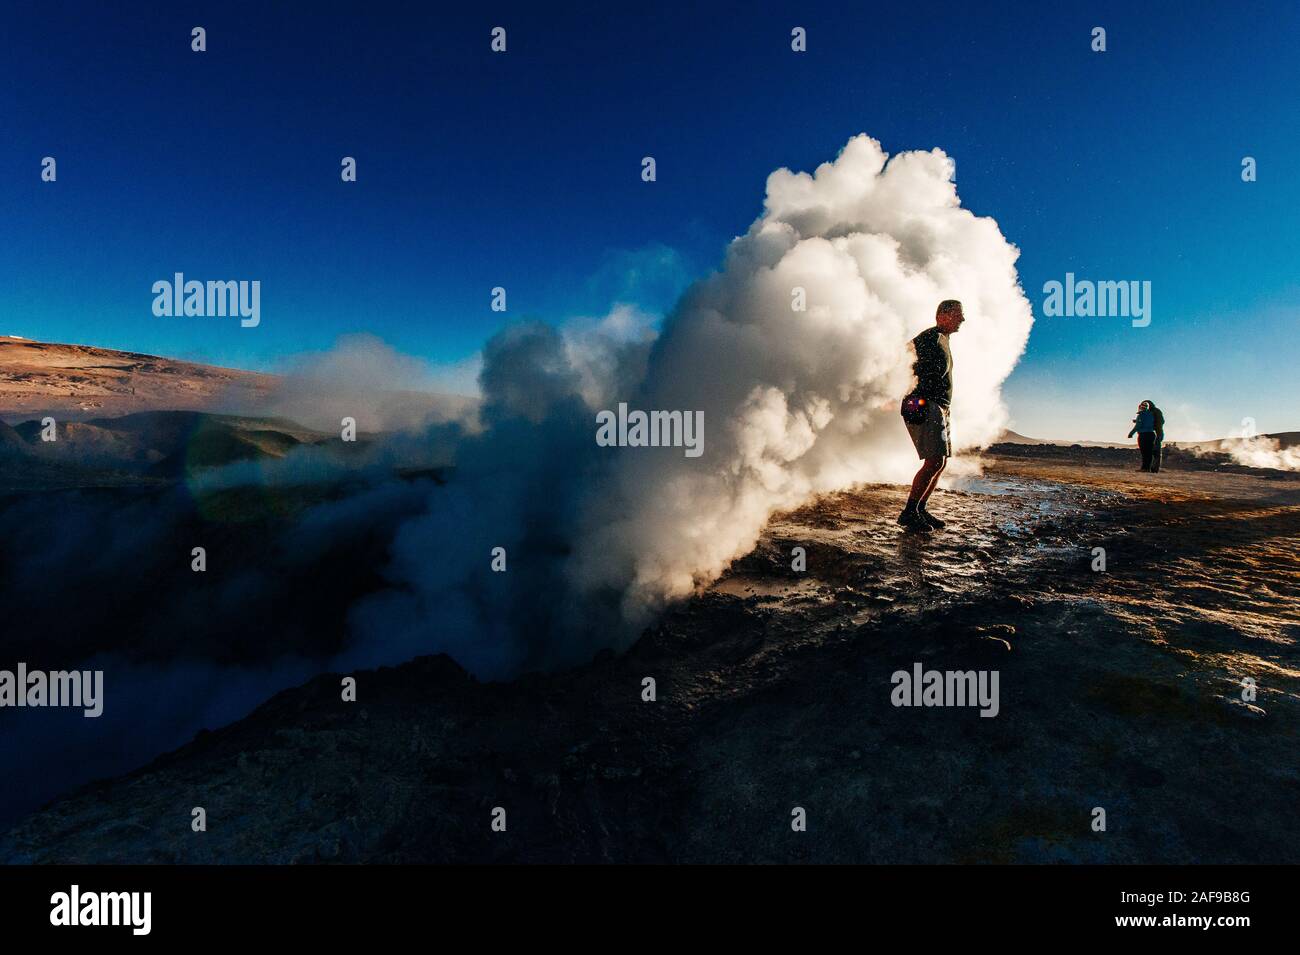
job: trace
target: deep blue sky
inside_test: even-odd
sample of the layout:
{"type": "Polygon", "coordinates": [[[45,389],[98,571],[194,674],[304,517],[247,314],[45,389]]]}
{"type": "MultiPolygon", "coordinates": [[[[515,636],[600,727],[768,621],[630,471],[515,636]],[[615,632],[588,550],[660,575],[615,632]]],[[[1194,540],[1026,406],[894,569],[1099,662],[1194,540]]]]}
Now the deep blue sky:
{"type": "Polygon", "coordinates": [[[482,12],[448,13],[433,4],[45,3],[5,10],[0,49],[0,333],[111,346],[265,370],[353,331],[372,331],[402,350],[439,362],[466,358],[507,319],[601,314],[617,298],[662,311],[686,282],[718,265],[726,242],[760,213],[765,176],[780,165],[809,171],[863,130],[893,151],[940,146],[956,159],[958,191],[968,209],[993,217],[1021,251],[1021,279],[1038,317],[1025,358],[1006,388],[1015,428],[1036,436],[1122,439],[1139,398],[1156,398],[1170,417],[1170,438],[1225,434],[1253,416],[1262,430],[1300,429],[1300,55],[1298,4],[1025,4],[1024,11],[978,10],[986,4],[736,4],[712,13],[694,4],[617,4],[618,11],[543,10],[541,4],[493,5],[482,12]],[[241,330],[236,320],[153,317],[150,285],[180,269],[193,278],[260,278],[263,325],[241,330]],[[1072,270],[1081,278],[1152,280],[1152,326],[1134,330],[1126,319],[1041,318],[1042,286],[1072,270]],[[341,156],[358,158],[359,182],[339,182],[341,156]],[[809,53],[790,53],[790,28],[808,28],[809,53]],[[506,26],[510,52],[490,53],[489,30],[506,26]],[[508,315],[489,310],[489,289],[508,288],[508,315]],[[39,182],[40,158],[58,158],[58,183],[39,182]],[[640,158],[657,157],[659,182],[640,182],[640,158]],[[207,27],[208,52],[190,52],[190,27],[207,27]],[[1108,29],[1108,53],[1090,51],[1091,27],[1108,29]],[[1259,160],[1258,182],[1240,181],[1244,155],[1259,160]]]}

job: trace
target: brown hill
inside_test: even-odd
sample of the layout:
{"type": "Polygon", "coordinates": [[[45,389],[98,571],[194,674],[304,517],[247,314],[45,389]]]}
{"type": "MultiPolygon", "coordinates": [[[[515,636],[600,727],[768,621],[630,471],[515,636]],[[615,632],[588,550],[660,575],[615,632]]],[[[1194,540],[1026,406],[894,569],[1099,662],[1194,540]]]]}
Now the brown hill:
{"type": "Polygon", "coordinates": [[[0,420],[17,422],[49,413],[62,421],[115,416],[143,410],[203,410],[226,404],[255,404],[267,396],[279,380],[274,376],[98,347],[43,342],[0,335],[0,420]]]}

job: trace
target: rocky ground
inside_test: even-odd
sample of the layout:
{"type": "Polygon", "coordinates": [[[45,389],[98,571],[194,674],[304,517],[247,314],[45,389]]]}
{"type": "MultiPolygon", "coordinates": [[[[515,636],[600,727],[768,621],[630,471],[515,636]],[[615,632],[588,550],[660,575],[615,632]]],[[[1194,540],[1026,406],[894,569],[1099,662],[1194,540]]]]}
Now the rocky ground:
{"type": "Polygon", "coordinates": [[[670,612],[624,655],[604,654],[585,667],[501,684],[479,684],[444,656],[357,674],[357,703],[342,702],[337,673],[279,694],[246,719],[194,741],[133,774],[83,788],[20,822],[0,840],[0,862],[478,862],[501,861],[848,862],[1294,862],[1300,855],[1294,808],[1300,798],[1300,603],[1300,483],[1288,475],[1184,470],[1137,475],[1131,453],[1118,462],[1023,455],[989,457],[984,475],[937,494],[933,507],[950,525],[932,535],[904,534],[893,522],[904,490],[876,485],[824,499],[771,523],[758,547],[709,590],[670,612]],[[998,670],[1001,708],[993,719],[962,708],[895,708],[890,675],[920,662],[928,669],[998,670]],[[191,809],[207,810],[207,832],[191,831],[191,809]],[[1245,676],[1259,684],[1253,704],[1240,699],[1245,676]],[[806,810],[807,832],[791,831],[794,808],[806,810]],[[795,546],[806,549],[807,571],[790,568],[795,546]],[[506,832],[490,828],[495,806],[506,810],[506,832]],[[1106,811],[1106,832],[1092,831],[1094,806],[1106,811]],[[642,701],[644,678],[656,680],[657,701],[642,701]],[[1105,548],[1106,571],[1092,570],[1097,547],[1105,548]]]}

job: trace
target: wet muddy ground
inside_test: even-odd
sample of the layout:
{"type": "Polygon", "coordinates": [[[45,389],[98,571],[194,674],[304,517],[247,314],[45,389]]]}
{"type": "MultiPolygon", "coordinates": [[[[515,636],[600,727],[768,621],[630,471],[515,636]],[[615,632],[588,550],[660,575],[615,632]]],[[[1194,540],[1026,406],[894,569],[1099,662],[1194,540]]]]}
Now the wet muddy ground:
{"type": "Polygon", "coordinates": [[[339,676],[320,677],[132,775],[89,787],[26,820],[0,841],[2,861],[309,862],[329,861],[1048,862],[1295,862],[1300,856],[1295,807],[1300,796],[1300,600],[1300,482],[1241,473],[1131,473],[1125,469],[1019,458],[986,458],[984,474],[939,492],[930,508],[950,524],[930,536],[905,532],[893,522],[906,494],[899,486],[871,486],[824,499],[771,522],[759,545],[707,591],[671,611],[624,655],[604,654],[588,666],[503,684],[478,684],[443,657],[358,675],[359,703],[339,703],[339,676]],[[998,716],[984,719],[974,707],[894,707],[891,675],[919,664],[927,669],[998,671],[998,716]],[[208,812],[208,832],[190,831],[190,808],[208,812]],[[489,828],[495,806],[508,812],[506,832],[489,828]],[[656,701],[643,701],[644,679],[655,680],[656,701]],[[806,813],[806,832],[790,826],[797,808],[806,813]],[[793,569],[794,548],[804,548],[806,570],[793,569]],[[1245,678],[1255,682],[1254,701],[1242,699],[1245,678]]]}

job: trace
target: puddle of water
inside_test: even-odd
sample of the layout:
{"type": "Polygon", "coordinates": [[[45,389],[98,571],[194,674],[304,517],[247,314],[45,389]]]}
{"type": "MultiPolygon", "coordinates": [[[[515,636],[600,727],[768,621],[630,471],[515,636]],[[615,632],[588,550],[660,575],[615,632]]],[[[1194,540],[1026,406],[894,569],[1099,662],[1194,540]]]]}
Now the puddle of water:
{"type": "Polygon", "coordinates": [[[1010,495],[1017,495],[1026,493],[1028,489],[1025,485],[1019,482],[993,479],[982,477],[959,478],[953,482],[952,490],[975,494],[1010,495]]]}
{"type": "Polygon", "coordinates": [[[817,594],[821,585],[818,580],[802,580],[795,582],[776,581],[769,579],[757,579],[741,575],[722,577],[709,588],[715,592],[743,598],[757,597],[775,599],[783,599],[798,596],[805,596],[817,594]]]}

